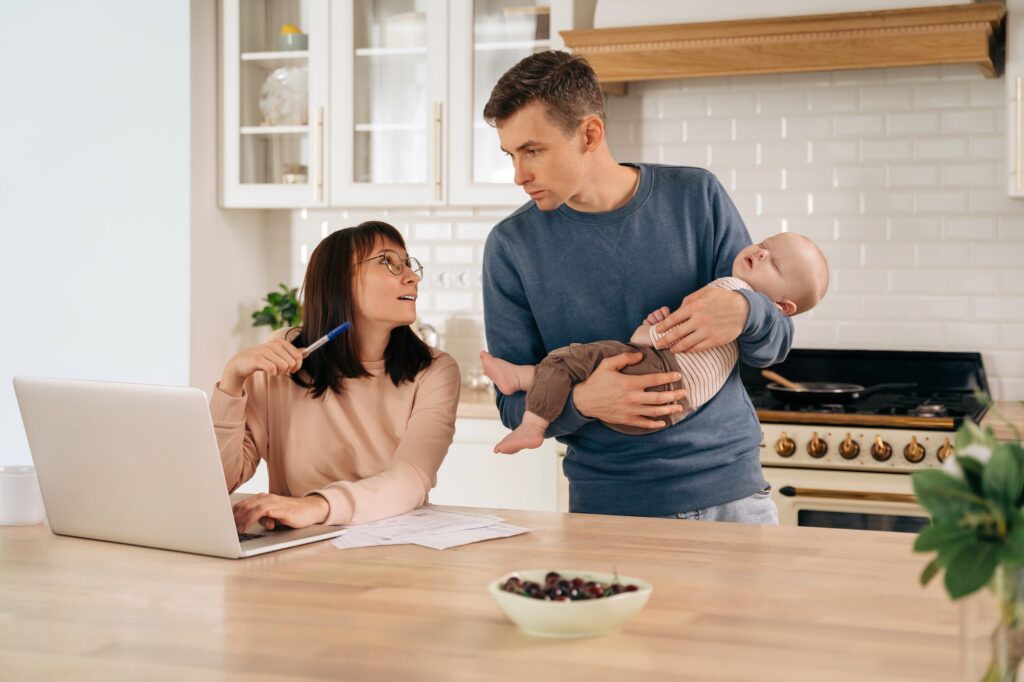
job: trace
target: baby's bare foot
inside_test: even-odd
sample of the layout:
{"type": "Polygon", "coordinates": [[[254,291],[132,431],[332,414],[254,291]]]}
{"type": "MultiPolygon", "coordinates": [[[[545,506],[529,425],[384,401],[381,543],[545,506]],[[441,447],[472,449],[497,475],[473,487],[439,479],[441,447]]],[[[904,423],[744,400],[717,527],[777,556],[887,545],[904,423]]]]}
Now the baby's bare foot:
{"type": "Polygon", "coordinates": [[[526,390],[521,379],[520,367],[511,363],[495,357],[483,350],[480,354],[484,374],[489,377],[502,394],[509,395],[526,390]]]}
{"type": "Polygon", "coordinates": [[[494,452],[501,454],[513,454],[525,449],[533,449],[541,446],[544,439],[544,429],[537,430],[529,426],[522,425],[514,430],[495,446],[494,452]]]}

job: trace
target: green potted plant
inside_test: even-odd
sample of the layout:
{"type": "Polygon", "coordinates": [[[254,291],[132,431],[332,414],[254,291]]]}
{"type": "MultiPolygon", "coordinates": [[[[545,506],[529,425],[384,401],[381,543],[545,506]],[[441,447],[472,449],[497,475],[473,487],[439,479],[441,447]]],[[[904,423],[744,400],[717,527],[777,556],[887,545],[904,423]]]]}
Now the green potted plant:
{"type": "Polygon", "coordinates": [[[264,299],[267,304],[263,308],[252,313],[254,327],[268,325],[275,330],[285,326],[293,327],[301,325],[302,319],[302,308],[297,297],[297,288],[290,288],[281,282],[279,285],[280,291],[270,291],[264,299]]]}
{"type": "Polygon", "coordinates": [[[1017,672],[1024,657],[1024,450],[1019,429],[1010,425],[1017,442],[998,442],[990,428],[983,429],[968,420],[957,432],[954,457],[947,461],[943,468],[913,473],[912,480],[916,497],[931,516],[931,524],[921,531],[914,544],[914,551],[937,553],[921,574],[923,586],[943,571],[945,588],[951,599],[957,600],[987,588],[996,600],[995,624],[982,640],[991,647],[991,657],[982,679],[986,682],[1017,680],[1017,672]]]}

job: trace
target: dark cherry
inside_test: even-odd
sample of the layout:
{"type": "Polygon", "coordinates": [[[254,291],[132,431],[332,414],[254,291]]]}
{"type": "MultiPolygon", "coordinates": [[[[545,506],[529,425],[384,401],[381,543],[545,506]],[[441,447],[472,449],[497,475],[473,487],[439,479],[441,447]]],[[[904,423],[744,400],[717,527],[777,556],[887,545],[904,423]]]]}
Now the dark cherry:
{"type": "Polygon", "coordinates": [[[516,575],[508,578],[502,586],[502,590],[541,600],[550,601],[576,601],[602,598],[639,590],[636,585],[629,584],[625,585],[621,584],[616,576],[615,582],[607,583],[584,579],[580,577],[564,578],[557,572],[551,571],[546,574],[543,584],[532,581],[525,581],[516,575]]]}

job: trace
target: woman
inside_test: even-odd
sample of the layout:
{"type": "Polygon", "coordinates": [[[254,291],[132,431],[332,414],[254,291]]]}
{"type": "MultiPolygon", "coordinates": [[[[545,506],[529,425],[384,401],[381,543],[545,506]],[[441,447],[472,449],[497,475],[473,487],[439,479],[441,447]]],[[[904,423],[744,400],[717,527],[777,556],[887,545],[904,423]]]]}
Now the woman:
{"type": "Polygon", "coordinates": [[[252,476],[262,458],[268,465],[270,493],[254,496],[234,506],[235,523],[240,533],[257,521],[269,529],[280,523],[295,528],[317,524],[346,525],[363,523],[407,512],[425,503],[453,436],[460,385],[459,369],[451,356],[425,345],[408,326],[416,320],[416,295],[423,267],[408,256],[402,236],[393,226],[380,222],[368,222],[332,233],[317,246],[310,259],[303,286],[304,326],[275,332],[263,344],[240,352],[229,361],[210,403],[228,489],[232,491],[252,476]],[[303,359],[300,350],[346,320],[353,322],[350,330],[303,359]]]}

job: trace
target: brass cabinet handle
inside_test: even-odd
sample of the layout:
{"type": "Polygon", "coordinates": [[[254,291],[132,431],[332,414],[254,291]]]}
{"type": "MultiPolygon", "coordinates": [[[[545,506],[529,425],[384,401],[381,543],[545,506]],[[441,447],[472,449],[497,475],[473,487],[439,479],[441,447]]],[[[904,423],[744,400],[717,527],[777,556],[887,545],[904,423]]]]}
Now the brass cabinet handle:
{"type": "Polygon", "coordinates": [[[316,125],[314,132],[314,151],[316,155],[316,162],[314,166],[316,175],[314,179],[315,189],[315,200],[319,203],[323,203],[323,186],[324,164],[323,141],[324,111],[324,107],[318,107],[316,125]]]}
{"type": "Polygon", "coordinates": [[[442,158],[443,112],[442,111],[442,103],[434,101],[432,109],[433,137],[433,164],[434,198],[438,201],[442,201],[442,173],[443,169],[442,158]]]}
{"type": "Polygon", "coordinates": [[[1022,81],[1024,77],[1019,76],[1016,78],[1015,109],[1015,127],[1016,131],[1015,160],[1016,192],[1022,192],[1022,182],[1024,182],[1024,171],[1022,171],[1022,155],[1024,155],[1024,139],[1022,139],[1022,81]]]}

